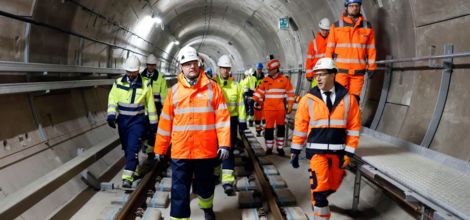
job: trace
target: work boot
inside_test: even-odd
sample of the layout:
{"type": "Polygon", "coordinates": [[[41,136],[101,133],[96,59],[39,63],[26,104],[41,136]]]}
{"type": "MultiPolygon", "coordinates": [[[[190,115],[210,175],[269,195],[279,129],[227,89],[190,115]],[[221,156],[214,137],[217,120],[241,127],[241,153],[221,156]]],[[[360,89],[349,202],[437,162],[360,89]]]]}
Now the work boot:
{"type": "Polygon", "coordinates": [[[256,131],[256,135],[257,137],[261,137],[261,131],[256,131]]]}
{"type": "Polygon", "coordinates": [[[122,182],[122,187],[125,188],[132,188],[132,181],[125,179],[123,179],[122,182]]]}
{"type": "Polygon", "coordinates": [[[234,196],[235,194],[234,188],[232,184],[224,184],[223,186],[225,194],[228,196],[234,196]]]}
{"type": "Polygon", "coordinates": [[[249,120],[249,127],[253,127],[253,121],[251,120],[249,120]]]}
{"type": "Polygon", "coordinates": [[[279,156],[284,156],[285,154],[284,150],[282,148],[278,148],[277,151],[279,156]]]}
{"type": "Polygon", "coordinates": [[[272,153],[272,148],[267,148],[266,151],[266,155],[271,155],[272,153]]]}
{"type": "Polygon", "coordinates": [[[215,220],[216,218],[215,214],[212,208],[206,208],[208,209],[203,209],[204,213],[205,220],[215,220]]]}

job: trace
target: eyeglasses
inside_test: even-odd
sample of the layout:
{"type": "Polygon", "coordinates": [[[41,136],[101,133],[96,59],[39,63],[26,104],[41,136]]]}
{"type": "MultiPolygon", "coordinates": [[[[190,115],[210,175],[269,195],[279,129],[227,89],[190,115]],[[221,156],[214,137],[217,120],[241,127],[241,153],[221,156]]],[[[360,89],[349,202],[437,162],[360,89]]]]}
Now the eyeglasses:
{"type": "Polygon", "coordinates": [[[315,73],[314,77],[316,78],[320,77],[324,77],[333,73],[324,72],[322,73],[315,73]]]}

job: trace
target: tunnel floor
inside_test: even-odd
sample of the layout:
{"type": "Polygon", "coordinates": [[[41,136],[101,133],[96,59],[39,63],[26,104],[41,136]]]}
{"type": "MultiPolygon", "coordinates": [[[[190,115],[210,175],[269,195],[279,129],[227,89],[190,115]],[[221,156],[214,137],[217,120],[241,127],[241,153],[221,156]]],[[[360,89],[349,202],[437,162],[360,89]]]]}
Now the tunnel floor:
{"type": "MultiPolygon", "coordinates": [[[[359,212],[353,215],[351,211],[354,187],[354,173],[348,171],[339,190],[331,196],[329,198],[332,215],[332,219],[344,220],[349,219],[394,219],[399,220],[414,219],[412,216],[401,210],[395,205],[389,205],[393,203],[389,198],[374,198],[374,188],[363,180],[362,185],[361,200],[359,204],[359,212]],[[379,200],[385,200],[381,202],[376,202],[379,200]]],[[[297,201],[297,206],[302,209],[309,219],[313,219],[313,214],[311,207],[308,173],[307,171],[309,164],[307,158],[301,158],[300,163],[300,168],[294,170],[289,163],[288,157],[281,157],[275,154],[273,155],[263,156],[270,159],[278,169],[280,174],[287,183],[288,188],[294,194],[297,201]]],[[[81,220],[88,219],[92,216],[96,216],[96,219],[110,219],[118,210],[122,204],[123,198],[126,194],[121,190],[114,190],[110,191],[98,191],[71,219],[81,220]]],[[[220,184],[216,186],[214,201],[214,210],[218,218],[235,219],[242,219],[241,209],[238,208],[238,196],[229,197],[225,194],[220,184]]],[[[202,210],[198,206],[196,197],[192,195],[191,206],[191,219],[204,219],[202,210]]],[[[366,145],[377,144],[377,140],[370,138],[363,138],[360,145],[366,145]]],[[[169,204],[166,208],[159,208],[164,219],[169,219],[169,204]]],[[[120,184],[120,172],[110,181],[118,185],[120,184]]],[[[258,141],[264,146],[264,138],[257,137],[258,141]]],[[[250,128],[253,133],[255,133],[254,128],[250,128]]],[[[273,219],[269,214],[267,219],[273,219]]],[[[289,155],[289,149],[286,154],[289,155]]]]}

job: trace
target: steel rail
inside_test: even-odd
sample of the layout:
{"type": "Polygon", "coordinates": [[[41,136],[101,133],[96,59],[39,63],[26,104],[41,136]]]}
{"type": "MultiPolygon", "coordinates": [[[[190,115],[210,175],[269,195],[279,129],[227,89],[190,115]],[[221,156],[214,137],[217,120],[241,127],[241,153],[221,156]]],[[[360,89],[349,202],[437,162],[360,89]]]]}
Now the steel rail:
{"type": "Polygon", "coordinates": [[[146,196],[147,196],[146,192],[151,189],[153,189],[157,176],[161,176],[162,172],[167,168],[168,161],[166,159],[162,159],[154,164],[147,174],[144,176],[142,180],[134,191],[130,195],[127,201],[117,214],[115,216],[114,220],[126,220],[135,219],[136,216],[135,213],[139,207],[142,207],[146,200],[146,196]]]}
{"type": "Polygon", "coordinates": [[[285,218],[282,214],[281,209],[277,203],[273,190],[267,179],[255,154],[249,143],[249,142],[245,134],[241,134],[241,137],[244,144],[246,150],[253,164],[254,170],[255,168],[256,179],[261,187],[263,192],[263,194],[266,199],[271,213],[274,219],[278,220],[285,219],[285,218]]]}

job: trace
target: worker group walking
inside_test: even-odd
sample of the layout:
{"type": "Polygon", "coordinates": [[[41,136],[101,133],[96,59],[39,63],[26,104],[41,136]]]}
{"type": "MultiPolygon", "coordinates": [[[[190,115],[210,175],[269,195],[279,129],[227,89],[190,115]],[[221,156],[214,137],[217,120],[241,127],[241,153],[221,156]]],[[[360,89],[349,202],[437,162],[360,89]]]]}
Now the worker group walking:
{"type": "Polygon", "coordinates": [[[237,61],[228,54],[219,57],[216,67],[206,67],[203,59],[196,49],[190,46],[183,47],[177,55],[179,70],[176,84],[169,86],[163,74],[157,70],[157,58],[151,54],[145,59],[146,68],[141,71],[139,59],[135,56],[128,57],[123,66],[126,74],[115,81],[109,94],[107,123],[111,128],[117,127],[126,162],[122,175],[122,187],[132,188],[137,179],[143,176],[142,164],[150,164],[165,158],[170,160],[172,172],[170,219],[189,219],[191,215],[190,204],[192,190],[197,196],[199,205],[204,212],[205,219],[215,219],[214,207],[214,191],[216,184],[220,182],[227,196],[235,196],[234,154],[233,150],[239,143],[238,139],[248,128],[253,127],[258,137],[264,136],[266,154],[276,154],[282,157],[289,153],[292,168],[300,167],[299,156],[304,149],[309,162],[308,169],[310,196],[315,220],[330,219],[328,196],[338,189],[345,174],[345,169],[349,164],[358,146],[361,126],[360,96],[365,74],[374,75],[376,55],[374,33],[370,23],[360,14],[362,0],[346,0],[344,14],[333,24],[327,17],[320,20],[318,33],[309,45],[305,68],[306,76],[312,88],[302,97],[297,96],[289,78],[283,74],[281,61],[272,56],[245,71],[241,80],[237,82],[232,74],[232,69],[237,61]],[[292,141],[286,134],[286,115],[295,114],[292,141]],[[144,161],[139,162],[139,151],[145,155],[144,161]],[[217,170],[221,173],[219,181],[215,182],[217,170]]]}

